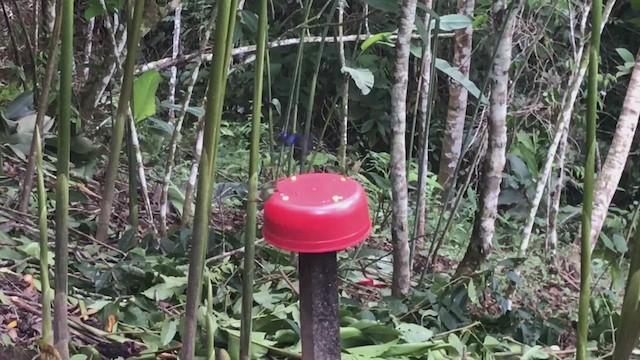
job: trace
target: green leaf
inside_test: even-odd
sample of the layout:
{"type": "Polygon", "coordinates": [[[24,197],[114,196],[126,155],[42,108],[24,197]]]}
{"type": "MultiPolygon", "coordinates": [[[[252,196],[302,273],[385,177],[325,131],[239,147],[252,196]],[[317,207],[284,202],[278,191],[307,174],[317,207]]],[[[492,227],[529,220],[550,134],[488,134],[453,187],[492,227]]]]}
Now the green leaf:
{"type": "Polygon", "coordinates": [[[148,350],[152,351],[156,351],[157,350],[161,347],[160,344],[160,338],[157,334],[153,333],[146,332],[139,335],[141,339],[148,348],[148,350]]]}
{"type": "MultiPolygon", "coordinates": [[[[186,110],[186,112],[191,114],[197,117],[200,117],[205,115],[205,111],[203,107],[200,107],[188,106],[186,110]]],[[[168,101],[164,100],[166,101],[162,101],[160,105],[164,108],[169,109],[170,109],[177,111],[181,111],[182,109],[182,104],[172,104],[168,101]]]]}
{"type": "MultiPolygon", "coordinates": [[[[251,358],[264,358],[269,350],[277,342],[268,340],[265,339],[267,333],[255,331],[251,333],[251,341],[253,345],[251,347],[251,358]]],[[[239,338],[240,332],[235,330],[229,329],[225,329],[229,336],[229,345],[228,352],[231,354],[238,354],[240,349],[239,344],[239,338]]]]}
{"type": "Polygon", "coordinates": [[[396,344],[390,347],[390,349],[383,354],[384,358],[388,359],[393,357],[406,356],[414,356],[422,359],[424,354],[438,346],[440,346],[431,342],[426,342],[424,343],[396,344]]]}
{"type": "Polygon", "coordinates": [[[535,147],[532,140],[531,135],[523,131],[519,131],[516,136],[518,140],[518,142],[525,146],[527,149],[534,153],[535,153],[535,147]]]}
{"type": "Polygon", "coordinates": [[[490,347],[502,346],[502,345],[495,337],[488,335],[484,338],[483,342],[483,346],[485,347],[492,348],[490,347]]]}
{"type": "MultiPolygon", "coordinates": [[[[17,125],[16,130],[17,133],[25,133],[32,134],[35,128],[37,116],[37,114],[32,114],[21,118],[16,121],[17,125]]],[[[44,114],[42,130],[42,134],[48,134],[54,123],[54,119],[44,114]]]]}
{"type": "Polygon", "coordinates": [[[254,13],[250,11],[246,10],[241,10],[239,16],[240,14],[240,22],[248,28],[251,32],[253,34],[257,33],[257,30],[258,16],[254,13]]]}
{"type": "Polygon", "coordinates": [[[534,346],[526,351],[522,356],[521,358],[522,360],[537,359],[548,359],[550,355],[543,351],[541,346],[534,346]]]}
{"type": "Polygon", "coordinates": [[[157,90],[161,80],[161,76],[159,72],[155,70],[151,70],[142,74],[134,81],[133,88],[133,94],[131,108],[132,106],[134,120],[138,122],[147,118],[156,114],[156,105],[155,98],[157,90]]]}
{"type": "Polygon", "coordinates": [[[125,0],[107,0],[106,3],[107,10],[110,12],[114,12],[119,10],[123,8],[125,0]]]}
{"type": "Polygon", "coordinates": [[[424,23],[420,18],[416,17],[415,22],[414,20],[414,25],[418,34],[419,34],[423,44],[428,42],[429,40],[430,42],[429,34],[424,23]]]}
{"type": "Polygon", "coordinates": [[[149,130],[154,132],[161,136],[167,137],[172,136],[174,130],[174,126],[165,121],[159,119],[153,116],[152,116],[147,119],[147,126],[149,130]]]}
{"type": "Polygon", "coordinates": [[[97,310],[95,311],[99,311],[101,310],[106,306],[112,303],[111,301],[103,300],[98,300],[91,304],[92,305],[87,306],[87,308],[97,310]]]}
{"type": "Polygon", "coordinates": [[[184,207],[185,200],[185,196],[175,184],[171,181],[168,191],[168,199],[171,203],[176,209],[180,215],[182,215],[184,207]]]}
{"type": "Polygon", "coordinates": [[[357,355],[364,356],[368,358],[374,358],[380,356],[390,349],[393,345],[397,344],[398,340],[393,341],[382,344],[376,345],[370,345],[354,347],[346,349],[345,350],[349,353],[353,355],[357,355]]]}
{"type": "Polygon", "coordinates": [[[458,336],[453,333],[448,336],[447,340],[450,346],[454,348],[458,353],[461,356],[464,352],[464,345],[461,341],[458,336]]]}
{"type": "Polygon", "coordinates": [[[340,330],[340,337],[341,341],[344,341],[349,340],[355,338],[362,338],[363,334],[361,330],[353,327],[341,327],[340,330]]]}
{"type": "Polygon", "coordinates": [[[435,67],[440,71],[444,73],[450,77],[455,81],[459,83],[473,96],[480,99],[483,103],[487,104],[488,102],[487,98],[483,94],[481,97],[480,91],[476,85],[462,74],[457,67],[452,67],[447,61],[438,58],[435,63],[435,67]]]}
{"type": "Polygon", "coordinates": [[[382,44],[393,46],[393,44],[388,42],[391,35],[393,35],[393,32],[383,32],[381,33],[375,34],[369,37],[362,43],[360,47],[363,52],[370,47],[375,44],[379,42],[384,43],[382,44]]]}
{"type": "Polygon", "coordinates": [[[613,243],[617,252],[621,254],[627,253],[628,249],[627,243],[624,237],[618,234],[614,234],[613,237],[613,243]]]}
{"type": "Polygon", "coordinates": [[[173,277],[161,275],[164,282],[153,286],[142,293],[145,297],[154,300],[165,300],[181,292],[186,287],[187,283],[187,277],[173,277]]]}
{"type": "Polygon", "coordinates": [[[628,50],[624,48],[615,48],[616,51],[625,63],[635,63],[635,58],[633,54],[628,50]]]}
{"type": "Polygon", "coordinates": [[[271,103],[275,108],[279,116],[280,115],[282,114],[282,107],[280,102],[279,99],[275,98],[274,97],[271,101],[271,103]]]}
{"type": "Polygon", "coordinates": [[[401,339],[408,343],[423,343],[432,338],[434,332],[420,325],[409,323],[400,323],[396,328],[400,334],[400,339],[401,339]]]}
{"type": "MultiPolygon", "coordinates": [[[[40,247],[38,242],[34,242],[19,246],[18,249],[30,256],[37,259],[40,255],[40,247]]],[[[54,256],[53,252],[49,251],[48,252],[48,260],[50,264],[54,262],[54,256]]]]}
{"type": "Polygon", "coordinates": [[[21,261],[25,259],[25,257],[26,256],[10,247],[3,247],[1,248],[0,249],[0,259],[6,260],[21,261]]]}
{"type": "Polygon", "coordinates": [[[603,232],[600,233],[600,238],[601,238],[603,243],[605,246],[605,247],[614,252],[616,251],[615,247],[611,239],[603,232]]]}
{"type": "Polygon", "coordinates": [[[22,93],[9,103],[4,111],[4,118],[11,121],[15,121],[25,116],[36,113],[34,103],[34,96],[33,91],[28,91],[22,93]]]}
{"type": "Polygon", "coordinates": [[[90,0],[88,4],[88,6],[84,13],[85,20],[89,20],[102,14],[106,10],[102,5],[100,1],[96,0],[90,0]]]}
{"type": "Polygon", "coordinates": [[[160,339],[161,337],[161,345],[164,346],[168,345],[173,339],[177,332],[178,320],[165,319],[162,327],[161,334],[160,339]]]}
{"type": "Polygon", "coordinates": [[[363,95],[369,94],[374,84],[374,76],[372,72],[368,69],[364,68],[353,68],[345,66],[341,70],[342,73],[347,73],[354,81],[357,87],[359,88],[363,95]]]}
{"type": "Polygon", "coordinates": [[[468,296],[472,303],[476,305],[480,305],[479,304],[477,293],[473,279],[470,279],[467,290],[468,296]]]}
{"type": "Polygon", "coordinates": [[[88,359],[87,355],[83,354],[75,354],[69,359],[72,360],[84,360],[88,359]]]}
{"type": "Polygon", "coordinates": [[[472,25],[473,21],[471,17],[465,15],[459,14],[451,14],[447,15],[440,16],[440,21],[439,26],[440,30],[445,31],[452,31],[465,28],[472,25]]]}
{"type": "Polygon", "coordinates": [[[381,10],[388,12],[394,12],[392,13],[398,12],[399,8],[399,6],[398,1],[394,0],[364,0],[364,2],[373,8],[381,10]]]}
{"type": "MultiPolygon", "coordinates": [[[[331,161],[335,160],[335,156],[331,154],[322,152],[318,152],[315,157],[314,162],[310,165],[317,166],[321,166],[326,164],[330,161],[331,161]]],[[[313,156],[314,155],[310,155],[308,157],[310,161],[313,156]]]]}

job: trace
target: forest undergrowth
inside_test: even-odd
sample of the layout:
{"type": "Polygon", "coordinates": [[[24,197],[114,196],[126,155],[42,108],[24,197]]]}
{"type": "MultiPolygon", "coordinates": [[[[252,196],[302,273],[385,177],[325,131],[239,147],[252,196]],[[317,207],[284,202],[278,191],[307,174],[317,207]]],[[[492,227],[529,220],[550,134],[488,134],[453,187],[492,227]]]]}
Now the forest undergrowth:
{"type": "MultiPolygon", "coordinates": [[[[451,358],[470,352],[511,355],[517,358],[528,352],[538,354],[539,358],[571,356],[575,343],[579,281],[579,261],[562,255],[552,256],[541,250],[533,253],[517,275],[517,249],[509,244],[498,244],[482,272],[464,282],[451,282],[452,273],[463,254],[464,245],[451,241],[443,247],[432,269],[424,269],[427,260],[424,249],[418,252],[413,267],[413,281],[417,290],[403,301],[390,297],[391,265],[388,231],[380,229],[366,239],[363,245],[340,253],[342,332],[357,328],[366,340],[343,336],[343,347],[354,349],[354,359],[361,355],[382,358],[394,336],[427,345],[451,358]],[[511,311],[506,312],[508,287],[518,283],[511,311]],[[362,351],[363,342],[370,347],[362,351]]],[[[170,235],[158,244],[143,221],[137,233],[128,228],[127,184],[123,181],[116,184],[111,237],[107,242],[99,242],[91,235],[99,208],[101,175],[98,171],[92,179],[77,177],[70,182],[71,203],[70,242],[72,249],[70,265],[70,318],[73,341],[80,353],[90,354],[94,349],[107,358],[157,355],[161,358],[172,358],[180,328],[179,314],[184,307],[189,230],[170,227],[170,235]]],[[[3,344],[24,347],[26,360],[38,337],[40,297],[36,217],[13,210],[24,170],[24,161],[10,156],[5,159],[0,186],[0,262],[0,323],[3,344]]],[[[295,260],[291,255],[280,251],[258,240],[257,261],[258,271],[255,284],[257,351],[287,357],[292,357],[299,343],[289,343],[299,317],[295,304],[298,294],[295,260]],[[276,320],[288,323],[291,329],[271,323],[276,320]]],[[[217,318],[216,322],[228,335],[218,340],[227,347],[237,346],[241,278],[237,269],[243,256],[242,237],[244,218],[241,196],[230,196],[214,205],[209,226],[215,231],[207,253],[206,279],[211,286],[211,298],[217,318]]],[[[608,282],[610,277],[605,273],[594,288],[594,294],[610,305],[611,298],[620,299],[608,282]]],[[[513,219],[497,234],[512,235],[518,221],[513,219]]],[[[50,173],[46,181],[49,193],[53,193],[55,180],[50,173]]],[[[417,348],[395,352],[406,355],[425,350],[417,348]]],[[[173,210],[169,224],[178,224],[179,216],[173,210]]],[[[6,354],[15,350],[9,347],[3,350],[5,358],[20,359],[6,354]]],[[[126,179],[128,170],[122,165],[119,178],[126,179]]],[[[470,229],[472,222],[466,221],[457,228],[470,229]]],[[[152,210],[157,219],[157,201],[152,201],[152,210]]],[[[141,221],[148,218],[143,207],[139,215],[141,221]]],[[[498,235],[499,242],[513,237],[498,235]]],[[[559,248],[558,254],[571,253],[559,248]]],[[[50,212],[54,204],[49,200],[50,212]]]]}

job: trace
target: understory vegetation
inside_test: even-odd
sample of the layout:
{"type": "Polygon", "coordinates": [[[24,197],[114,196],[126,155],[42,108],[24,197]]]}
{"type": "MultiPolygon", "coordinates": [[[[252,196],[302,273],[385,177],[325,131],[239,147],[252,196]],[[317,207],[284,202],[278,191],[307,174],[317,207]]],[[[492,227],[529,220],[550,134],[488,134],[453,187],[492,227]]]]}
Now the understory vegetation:
{"type": "Polygon", "coordinates": [[[302,359],[297,255],[271,246],[262,236],[263,208],[279,179],[304,172],[341,173],[360,182],[367,194],[373,231],[361,244],[338,252],[340,343],[343,359],[524,359],[586,358],[627,358],[634,355],[640,327],[624,319],[638,319],[640,248],[640,147],[636,130],[640,105],[640,1],[567,0],[349,1],[94,0],[0,1],[0,264],[0,359],[46,359],[302,359]]]}

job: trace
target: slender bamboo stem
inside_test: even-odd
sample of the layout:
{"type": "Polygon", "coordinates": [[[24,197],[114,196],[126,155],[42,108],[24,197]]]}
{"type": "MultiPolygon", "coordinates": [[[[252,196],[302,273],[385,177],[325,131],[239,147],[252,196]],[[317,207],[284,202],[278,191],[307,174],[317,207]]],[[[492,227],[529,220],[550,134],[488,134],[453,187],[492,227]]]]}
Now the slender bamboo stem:
{"type": "MultiPolygon", "coordinates": [[[[60,36],[61,29],[62,7],[62,2],[58,1],[56,5],[56,12],[53,29],[51,35],[47,58],[48,62],[45,71],[45,75],[37,103],[38,109],[36,120],[36,126],[40,129],[42,129],[44,118],[46,114],[48,106],[48,98],[52,84],[57,65],[56,56],[58,49],[58,40],[60,36]]],[[[27,166],[18,206],[18,210],[23,213],[27,211],[33,183],[33,175],[35,171],[35,158],[34,156],[36,147],[35,138],[32,138],[27,166]]]]}
{"type": "Polygon", "coordinates": [[[231,6],[236,1],[222,1],[217,4],[217,11],[216,30],[214,44],[218,50],[215,54],[212,68],[210,72],[206,106],[202,153],[200,161],[196,205],[189,270],[183,339],[182,360],[194,360],[197,331],[197,312],[200,302],[202,287],[202,276],[204,265],[204,259],[209,230],[208,226],[211,209],[212,183],[212,176],[215,170],[215,148],[217,143],[225,91],[227,69],[229,61],[227,52],[230,33],[229,30],[232,14],[235,14],[235,7],[231,6]]]}
{"type": "Polygon", "coordinates": [[[68,324],[67,302],[68,286],[68,239],[69,235],[68,224],[69,200],[69,169],[72,85],[74,4],[74,0],[62,0],[60,81],[58,118],[59,124],[58,138],[56,199],[55,266],[55,298],[54,325],[54,344],[61,356],[62,360],[69,360],[69,345],[70,338],[68,324]]]}
{"type": "Polygon", "coordinates": [[[579,311],[578,315],[577,354],[577,360],[584,360],[588,357],[586,350],[588,339],[590,303],[591,273],[591,222],[592,218],[595,168],[596,140],[595,136],[597,116],[599,56],[600,42],[600,32],[602,13],[602,0],[593,0],[592,13],[592,24],[591,45],[589,49],[589,63],[586,124],[587,128],[587,157],[585,169],[584,188],[584,194],[582,216],[581,261],[579,311]]]}
{"type": "Polygon", "coordinates": [[[96,240],[103,241],[107,238],[114,194],[115,183],[118,170],[118,165],[121,151],[126,120],[129,110],[129,104],[133,88],[134,70],[136,57],[141,30],[142,17],[144,9],[145,0],[136,0],[133,14],[132,29],[128,29],[127,46],[127,54],[123,70],[123,79],[121,95],[119,100],[113,132],[110,143],[110,150],[105,183],[102,194],[102,199],[100,212],[98,220],[98,227],[96,235],[96,240]]]}
{"type": "Polygon", "coordinates": [[[258,49],[256,55],[256,67],[254,73],[254,85],[251,142],[249,168],[249,188],[245,234],[245,252],[243,264],[243,276],[242,309],[240,344],[240,360],[249,360],[251,356],[252,311],[253,303],[253,289],[255,266],[255,244],[257,219],[258,186],[259,164],[261,159],[260,152],[260,137],[262,110],[263,86],[266,41],[268,28],[267,17],[267,0],[261,0],[260,5],[258,32],[256,42],[258,49]]]}
{"type": "Polygon", "coordinates": [[[48,255],[48,229],[47,216],[48,212],[47,205],[47,196],[44,179],[42,155],[42,146],[38,126],[34,131],[36,138],[36,149],[37,180],[38,205],[39,235],[40,255],[39,257],[41,278],[40,276],[42,299],[42,340],[51,346],[53,337],[52,328],[51,291],[50,287],[48,255]]]}

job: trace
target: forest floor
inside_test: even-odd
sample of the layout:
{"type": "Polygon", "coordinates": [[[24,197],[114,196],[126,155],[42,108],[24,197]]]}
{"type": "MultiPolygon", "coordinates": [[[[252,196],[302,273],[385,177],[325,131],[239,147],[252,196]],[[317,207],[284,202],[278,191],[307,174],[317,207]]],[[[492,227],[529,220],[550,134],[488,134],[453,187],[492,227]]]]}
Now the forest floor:
{"type": "MultiPolygon", "coordinates": [[[[41,313],[37,257],[33,251],[30,256],[19,256],[25,252],[25,246],[37,246],[37,233],[34,216],[17,213],[11,209],[15,206],[24,164],[17,159],[7,158],[4,164],[4,177],[0,178],[0,195],[0,239],[4,246],[0,254],[0,335],[5,345],[14,344],[20,347],[29,347],[40,337],[41,325],[41,313]],[[11,237],[28,238],[32,240],[19,242],[11,241],[11,237]]],[[[525,269],[521,275],[527,289],[514,297],[514,308],[539,309],[542,302],[546,305],[540,311],[545,314],[567,314],[567,321],[574,318],[579,287],[579,266],[569,258],[557,256],[556,263],[546,275],[534,267],[525,269]]],[[[110,330],[110,325],[92,316],[97,311],[84,308],[80,302],[69,308],[70,321],[72,325],[72,337],[76,343],[97,345],[103,355],[132,355],[140,351],[140,344],[136,342],[119,343],[106,336],[110,330]]],[[[72,191],[84,194],[83,200],[71,203],[73,222],[94,222],[99,207],[101,178],[98,174],[94,181],[72,181],[72,191]]],[[[83,251],[83,246],[96,247],[101,251],[111,252],[118,247],[118,239],[105,243],[99,243],[76,225],[70,239],[72,261],[77,262],[93,261],[83,251]]],[[[224,208],[215,208],[210,222],[216,230],[229,233],[240,233],[243,226],[243,215],[241,211],[224,208]]],[[[362,286],[344,281],[343,287],[351,297],[365,304],[383,296],[383,288],[362,286]]],[[[120,233],[125,229],[128,210],[126,197],[127,191],[125,184],[119,184],[117,197],[114,203],[114,224],[120,233]]],[[[455,269],[460,249],[448,249],[443,256],[438,257],[434,272],[451,274],[455,269]]],[[[477,314],[486,313],[499,316],[501,305],[488,295],[485,302],[470,311],[477,314]]],[[[389,241],[377,237],[371,237],[366,241],[369,247],[384,250],[390,250],[389,241]]],[[[574,346],[575,336],[570,330],[562,338],[561,349],[574,346]]],[[[418,275],[427,260],[419,254],[413,269],[418,275]]],[[[85,302],[94,294],[97,301],[102,297],[95,289],[84,289],[85,302]]],[[[7,355],[11,348],[4,348],[0,354],[0,359],[21,359],[15,354],[7,355]]],[[[54,178],[49,178],[47,182],[50,193],[54,191],[54,178]]],[[[71,277],[86,278],[83,274],[71,272],[71,277]]],[[[498,250],[494,257],[498,258],[508,255],[498,250]]],[[[32,350],[26,350],[25,357],[31,359],[32,350]]],[[[146,220],[146,215],[143,211],[139,217],[146,220]]],[[[51,208],[49,214],[54,214],[51,208]]],[[[566,329],[574,328],[570,325],[566,329]]]]}

